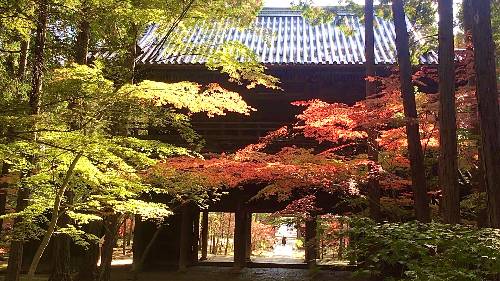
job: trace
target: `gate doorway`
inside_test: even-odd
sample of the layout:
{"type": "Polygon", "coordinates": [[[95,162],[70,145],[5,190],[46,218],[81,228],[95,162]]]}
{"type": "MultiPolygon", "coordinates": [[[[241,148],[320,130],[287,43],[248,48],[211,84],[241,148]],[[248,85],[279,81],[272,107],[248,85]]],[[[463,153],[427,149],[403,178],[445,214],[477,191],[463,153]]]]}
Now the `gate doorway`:
{"type": "Polygon", "coordinates": [[[303,231],[299,222],[295,217],[279,216],[267,213],[257,213],[252,215],[251,237],[252,245],[252,262],[257,263],[286,264],[302,264],[305,260],[303,235],[303,231]]]}

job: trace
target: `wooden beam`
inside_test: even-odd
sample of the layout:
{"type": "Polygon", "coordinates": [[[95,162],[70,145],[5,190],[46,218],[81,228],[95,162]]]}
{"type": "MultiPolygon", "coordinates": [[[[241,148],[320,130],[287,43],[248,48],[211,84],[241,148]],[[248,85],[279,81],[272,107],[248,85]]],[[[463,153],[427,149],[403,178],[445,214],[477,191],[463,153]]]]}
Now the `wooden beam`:
{"type": "Polygon", "coordinates": [[[248,234],[247,236],[248,229],[247,225],[248,219],[248,212],[246,208],[243,204],[239,204],[235,214],[234,244],[234,268],[242,268],[246,267],[247,257],[247,242],[248,234]]]}
{"type": "Polygon", "coordinates": [[[198,260],[199,244],[200,236],[200,232],[199,234],[200,228],[199,226],[200,222],[200,212],[198,206],[194,206],[192,214],[193,225],[192,232],[193,233],[192,240],[191,263],[194,264],[199,261],[198,260]]]}
{"type": "Polygon", "coordinates": [[[317,222],[316,217],[311,218],[313,219],[306,220],[305,243],[305,262],[311,267],[316,265],[316,260],[318,251],[317,246],[317,222]]]}
{"type": "Polygon", "coordinates": [[[208,210],[204,210],[203,213],[202,219],[201,234],[201,256],[200,260],[202,261],[207,259],[208,249],[208,240],[209,236],[208,225],[209,214],[208,210]]]}
{"type": "Polygon", "coordinates": [[[247,211],[246,226],[246,262],[251,262],[252,244],[252,232],[251,228],[252,222],[252,213],[248,212],[247,211]]]}
{"type": "Polygon", "coordinates": [[[189,203],[184,203],[181,208],[182,217],[181,222],[180,240],[179,251],[179,258],[178,267],[179,271],[185,271],[190,264],[190,260],[192,256],[191,252],[192,250],[192,243],[191,245],[192,238],[193,224],[191,208],[189,203]]]}

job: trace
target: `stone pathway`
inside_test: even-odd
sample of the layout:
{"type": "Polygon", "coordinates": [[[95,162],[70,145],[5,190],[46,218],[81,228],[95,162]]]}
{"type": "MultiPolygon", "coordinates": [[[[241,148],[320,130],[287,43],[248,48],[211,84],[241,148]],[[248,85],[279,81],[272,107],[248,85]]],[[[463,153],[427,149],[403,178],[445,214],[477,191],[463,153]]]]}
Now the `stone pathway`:
{"type": "MultiPolygon", "coordinates": [[[[212,267],[196,266],[188,269],[186,273],[172,272],[144,272],[139,277],[139,281],[281,281],[337,281],[364,281],[366,280],[352,278],[350,272],[334,271],[323,270],[312,273],[311,271],[304,269],[265,268],[247,268],[240,271],[236,271],[232,268],[218,267],[212,267]]],[[[115,271],[112,276],[112,281],[130,281],[132,276],[127,272],[120,273],[115,271]]]]}

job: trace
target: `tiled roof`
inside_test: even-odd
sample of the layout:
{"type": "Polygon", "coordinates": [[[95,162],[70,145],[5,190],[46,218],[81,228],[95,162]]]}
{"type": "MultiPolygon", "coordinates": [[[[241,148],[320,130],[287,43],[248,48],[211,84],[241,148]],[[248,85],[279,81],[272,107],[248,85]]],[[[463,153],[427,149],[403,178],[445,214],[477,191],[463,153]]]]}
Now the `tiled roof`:
{"type": "MultiPolygon", "coordinates": [[[[244,44],[254,51],[263,64],[332,64],[343,65],[364,63],[364,26],[356,15],[348,14],[338,14],[333,21],[325,24],[313,25],[303,18],[299,12],[288,9],[274,9],[264,9],[256,19],[253,28],[242,30],[235,28],[226,28],[223,24],[199,23],[185,33],[184,42],[195,45],[204,42],[210,42],[212,47],[223,42],[232,41],[238,41],[244,44]]],[[[146,31],[138,43],[143,53],[138,57],[138,62],[144,64],[191,65],[204,63],[204,56],[188,54],[188,48],[158,40],[158,26],[152,25],[146,31]]],[[[377,64],[393,64],[396,60],[394,24],[390,21],[376,17],[374,30],[375,34],[375,59],[377,64]]],[[[426,64],[438,62],[435,52],[421,58],[421,63],[426,64]]]]}

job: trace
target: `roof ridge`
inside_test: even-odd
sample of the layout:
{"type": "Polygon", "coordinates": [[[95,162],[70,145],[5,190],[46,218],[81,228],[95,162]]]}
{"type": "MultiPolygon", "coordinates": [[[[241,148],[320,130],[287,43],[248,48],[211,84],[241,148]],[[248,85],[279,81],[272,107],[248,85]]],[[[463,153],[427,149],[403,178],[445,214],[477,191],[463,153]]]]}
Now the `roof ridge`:
{"type": "MultiPolygon", "coordinates": [[[[263,7],[259,14],[258,15],[259,17],[266,16],[294,16],[301,17],[302,15],[302,11],[295,9],[291,7],[263,7]]],[[[339,15],[353,15],[353,13],[348,11],[345,7],[339,6],[321,6],[321,8],[330,10],[338,14],[339,15]]]]}

